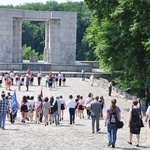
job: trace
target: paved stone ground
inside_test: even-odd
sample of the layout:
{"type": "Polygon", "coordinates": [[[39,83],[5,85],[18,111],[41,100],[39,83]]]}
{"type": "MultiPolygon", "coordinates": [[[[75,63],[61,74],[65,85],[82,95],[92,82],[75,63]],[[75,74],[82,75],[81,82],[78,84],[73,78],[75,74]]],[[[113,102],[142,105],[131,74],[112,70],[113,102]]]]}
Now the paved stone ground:
{"type": "MultiPolygon", "coordinates": [[[[68,110],[65,110],[65,116],[63,121],[61,121],[61,125],[57,127],[53,124],[45,127],[44,123],[38,124],[26,122],[24,125],[20,121],[20,112],[16,121],[13,125],[6,121],[6,130],[0,130],[0,150],[108,150],[113,148],[107,146],[108,141],[107,137],[106,128],[104,125],[104,120],[100,120],[100,125],[101,129],[99,133],[92,134],[91,127],[91,120],[88,120],[85,111],[85,119],[80,119],[77,117],[74,125],[69,125],[68,110]]],[[[81,81],[81,78],[67,78],[66,87],[57,87],[51,90],[45,87],[43,87],[43,92],[44,96],[56,96],[63,95],[64,99],[68,102],[68,97],[71,93],[75,98],[77,94],[79,94],[86,98],[89,92],[91,92],[96,96],[104,96],[105,100],[105,104],[104,113],[105,115],[106,107],[110,105],[110,101],[113,97],[117,99],[117,105],[121,108],[122,114],[122,119],[125,124],[123,129],[118,129],[118,138],[116,144],[116,149],[125,150],[146,150],[150,149],[150,130],[147,123],[145,123],[145,127],[141,130],[140,148],[135,147],[136,143],[136,139],[133,135],[133,145],[128,145],[127,142],[129,136],[128,121],[129,112],[126,111],[131,107],[131,100],[126,100],[121,96],[117,93],[113,91],[111,97],[108,96],[108,91],[106,87],[100,85],[98,81],[97,81],[92,88],[90,85],[90,82],[87,78],[85,81],[81,81]]],[[[30,87],[28,92],[26,92],[26,88],[23,86],[21,91],[17,91],[17,86],[13,86],[12,90],[16,89],[17,97],[18,101],[21,101],[22,96],[26,95],[38,97],[36,96],[40,93],[41,87],[35,85],[37,81],[35,79],[34,86],[30,87]]],[[[3,88],[0,88],[0,93],[3,89],[6,92],[3,84],[3,88]]],[[[44,78],[41,84],[44,86],[44,78]]],[[[13,94],[13,91],[10,92],[13,94]]]]}

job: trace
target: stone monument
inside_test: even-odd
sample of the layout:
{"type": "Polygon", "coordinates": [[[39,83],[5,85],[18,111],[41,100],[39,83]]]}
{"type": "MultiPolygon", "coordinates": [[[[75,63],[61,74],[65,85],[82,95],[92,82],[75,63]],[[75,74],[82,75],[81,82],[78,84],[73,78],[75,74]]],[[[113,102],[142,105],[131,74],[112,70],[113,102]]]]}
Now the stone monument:
{"type": "MultiPolygon", "coordinates": [[[[69,67],[65,65],[69,65],[72,70],[72,66],[76,66],[74,70],[75,72],[78,68],[75,62],[76,58],[76,41],[77,19],[77,13],[75,12],[48,11],[35,11],[29,10],[9,9],[1,8],[0,11],[0,47],[0,70],[9,70],[13,68],[13,69],[18,70],[24,70],[30,67],[31,69],[36,70],[37,65],[39,69],[43,63],[43,70],[55,69],[57,70],[62,69],[60,70],[65,70],[69,67]],[[23,62],[22,51],[22,22],[25,20],[37,21],[41,21],[45,22],[45,40],[44,55],[44,59],[42,63],[38,64],[31,63],[27,63],[23,62]],[[31,67],[34,66],[34,68],[31,67]]],[[[79,70],[81,70],[80,67],[79,70]]]]}

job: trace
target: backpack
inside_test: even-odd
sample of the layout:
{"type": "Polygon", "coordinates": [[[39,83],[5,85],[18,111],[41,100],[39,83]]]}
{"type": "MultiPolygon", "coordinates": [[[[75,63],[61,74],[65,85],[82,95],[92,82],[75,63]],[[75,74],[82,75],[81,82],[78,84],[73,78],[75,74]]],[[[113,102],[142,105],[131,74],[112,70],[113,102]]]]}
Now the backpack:
{"type": "Polygon", "coordinates": [[[56,112],[58,110],[57,99],[53,106],[53,112],[56,112]]]}
{"type": "Polygon", "coordinates": [[[116,112],[112,112],[111,114],[110,112],[110,123],[112,124],[116,124],[117,122],[117,116],[116,112]]]}

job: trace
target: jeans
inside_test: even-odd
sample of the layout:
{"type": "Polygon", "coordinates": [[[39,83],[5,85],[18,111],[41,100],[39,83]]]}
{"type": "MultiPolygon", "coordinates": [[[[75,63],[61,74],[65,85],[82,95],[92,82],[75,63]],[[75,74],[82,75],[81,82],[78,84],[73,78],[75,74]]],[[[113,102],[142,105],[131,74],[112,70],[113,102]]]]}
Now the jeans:
{"type": "Polygon", "coordinates": [[[108,123],[107,128],[108,140],[110,141],[115,145],[117,137],[117,129],[116,124],[114,124],[108,123]]]}
{"type": "Polygon", "coordinates": [[[70,124],[74,123],[75,119],[75,108],[69,108],[70,120],[70,124]]]}
{"type": "Polygon", "coordinates": [[[6,116],[6,112],[2,112],[1,114],[0,112],[0,127],[4,129],[5,125],[6,116]]]}
{"type": "Polygon", "coordinates": [[[59,114],[56,110],[56,112],[54,112],[54,120],[56,125],[60,124],[59,123],[59,114]]]}

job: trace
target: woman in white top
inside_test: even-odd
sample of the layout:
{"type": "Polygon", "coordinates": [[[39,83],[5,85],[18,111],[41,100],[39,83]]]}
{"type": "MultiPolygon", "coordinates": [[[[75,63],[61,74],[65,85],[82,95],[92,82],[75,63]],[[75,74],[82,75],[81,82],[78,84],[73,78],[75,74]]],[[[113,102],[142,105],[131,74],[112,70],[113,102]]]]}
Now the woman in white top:
{"type": "Polygon", "coordinates": [[[18,85],[19,77],[16,73],[15,78],[16,85],[18,85]]]}
{"type": "Polygon", "coordinates": [[[82,118],[84,118],[84,109],[85,101],[84,101],[82,96],[80,96],[80,98],[78,102],[78,107],[80,120],[82,118]]]}
{"type": "Polygon", "coordinates": [[[63,120],[64,115],[64,111],[66,107],[65,100],[64,101],[63,96],[58,97],[60,98],[61,102],[61,114],[60,118],[62,118],[59,120],[63,120]]]}
{"type": "Polygon", "coordinates": [[[34,96],[30,96],[32,97],[28,100],[28,106],[29,104],[28,109],[28,114],[30,122],[33,122],[33,118],[35,105],[34,96]]]}

